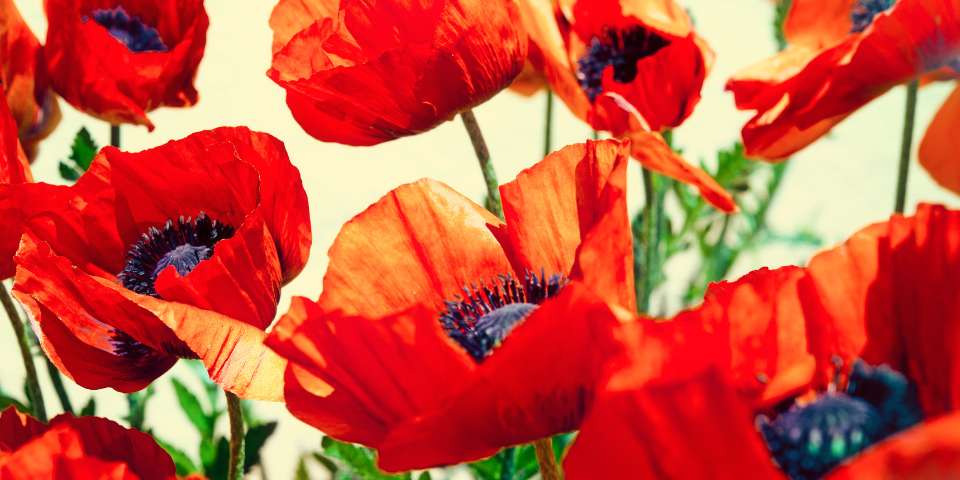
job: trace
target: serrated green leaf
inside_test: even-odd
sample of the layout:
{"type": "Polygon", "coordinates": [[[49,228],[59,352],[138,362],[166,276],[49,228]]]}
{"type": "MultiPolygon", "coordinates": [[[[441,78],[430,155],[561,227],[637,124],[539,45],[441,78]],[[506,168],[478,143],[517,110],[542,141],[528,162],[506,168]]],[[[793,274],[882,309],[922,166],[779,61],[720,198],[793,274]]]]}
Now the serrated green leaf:
{"type": "Polygon", "coordinates": [[[194,461],[185,453],[166,441],[154,436],[154,440],[170,455],[175,465],[177,475],[184,476],[194,473],[202,473],[196,465],[194,461]]]}
{"type": "Polygon", "coordinates": [[[70,181],[74,181],[78,180],[82,173],[75,168],[62,161],[58,164],[59,175],[65,180],[70,181]]]}
{"type": "Polygon", "coordinates": [[[218,437],[216,442],[209,443],[210,447],[208,447],[209,463],[204,462],[204,474],[210,480],[225,480],[227,477],[230,459],[229,448],[229,441],[223,437],[218,437]]]}
{"type": "Polygon", "coordinates": [[[90,166],[98,150],[98,146],[87,129],[82,126],[75,136],[71,148],[71,153],[69,157],[82,171],[86,171],[90,166]]]}
{"type": "Polygon", "coordinates": [[[428,471],[424,471],[418,476],[417,480],[432,480],[432,476],[431,475],[428,471]]]}
{"type": "Polygon", "coordinates": [[[81,410],[79,414],[81,416],[96,416],[96,402],[95,398],[91,396],[88,401],[81,410]]]}
{"type": "Polygon", "coordinates": [[[10,396],[4,394],[0,394],[0,412],[10,406],[14,406],[16,409],[22,413],[32,413],[29,407],[19,400],[10,396]]]}
{"type": "Polygon", "coordinates": [[[199,449],[200,461],[204,472],[210,471],[216,461],[217,451],[217,445],[212,438],[201,438],[199,449]]]}
{"type": "Polygon", "coordinates": [[[261,458],[260,453],[267,440],[274,434],[278,425],[276,421],[269,422],[250,427],[247,431],[245,438],[245,464],[244,471],[247,472],[254,466],[260,463],[261,458]]]}
{"type": "Polygon", "coordinates": [[[211,422],[198,399],[185,385],[175,378],[171,378],[171,382],[174,388],[177,399],[181,409],[200,434],[202,438],[210,438],[213,434],[214,424],[211,422]]]}
{"type": "Polygon", "coordinates": [[[132,428],[139,430],[144,430],[147,404],[155,392],[154,386],[150,385],[145,389],[141,391],[128,394],[126,396],[128,404],[128,413],[124,418],[132,428]]]}

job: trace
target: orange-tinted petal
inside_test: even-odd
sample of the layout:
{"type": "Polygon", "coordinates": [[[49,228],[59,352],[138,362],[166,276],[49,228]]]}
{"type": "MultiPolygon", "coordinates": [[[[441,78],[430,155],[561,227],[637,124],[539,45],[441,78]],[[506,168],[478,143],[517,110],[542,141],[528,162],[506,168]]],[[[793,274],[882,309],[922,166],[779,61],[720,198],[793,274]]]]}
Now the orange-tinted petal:
{"type": "Polygon", "coordinates": [[[297,121],[313,136],[321,140],[357,145],[370,145],[429,130],[459,113],[482,103],[509,84],[520,71],[526,58],[527,44],[524,31],[516,26],[518,16],[514,2],[507,0],[445,0],[431,5],[394,1],[372,3],[345,1],[335,11],[333,2],[285,0],[274,10],[271,25],[275,30],[273,63],[268,75],[287,91],[287,101],[297,121]]]}
{"type": "Polygon", "coordinates": [[[435,403],[436,408],[417,417],[406,417],[378,447],[378,466],[390,472],[465,462],[488,456],[505,446],[519,444],[578,428],[593,400],[595,385],[605,359],[610,355],[608,330],[619,321],[603,301],[582,284],[574,281],[556,297],[544,303],[518,326],[476,371],[462,389],[445,392],[444,401],[435,403]]]}
{"type": "Polygon", "coordinates": [[[731,371],[731,380],[740,392],[756,403],[752,407],[771,406],[809,386],[814,374],[815,366],[814,357],[808,353],[804,312],[798,289],[806,274],[803,269],[796,267],[784,267],[776,270],[760,269],[731,282],[716,283],[709,287],[701,306],[678,316],[678,322],[688,315],[719,330],[729,331],[730,343],[729,367],[731,371]]]}
{"type": "Polygon", "coordinates": [[[5,91],[5,98],[16,122],[18,135],[29,158],[34,158],[36,151],[36,144],[51,133],[61,119],[58,103],[50,87],[41,45],[23,19],[12,0],[1,0],[0,5],[0,64],[0,83],[5,91]]]}
{"type": "Polygon", "coordinates": [[[464,350],[460,352],[442,330],[436,311],[418,307],[379,319],[360,318],[322,311],[316,303],[298,297],[281,323],[301,325],[292,337],[284,337],[274,333],[268,339],[269,345],[292,362],[287,374],[286,400],[288,409],[295,415],[336,438],[378,446],[388,434],[401,423],[411,421],[443,407],[470,377],[475,366],[464,350]]]}
{"type": "MultiPolygon", "coordinates": [[[[890,10],[876,17],[871,25],[861,33],[848,35],[840,42],[818,53],[799,70],[785,78],[756,69],[760,73],[762,89],[741,74],[727,85],[743,103],[738,107],[756,111],[755,115],[743,128],[743,137],[748,155],[772,159],[783,158],[813,142],[846,116],[896,85],[906,82],[927,71],[939,68],[960,52],[960,4],[955,0],[904,0],[895,3],[890,10]],[[748,88],[748,93],[735,93],[740,88],[748,88]],[[780,77],[774,82],[770,77],[780,77]]],[[[790,62],[789,69],[794,71],[798,65],[790,62]]]]}
{"type": "MultiPolygon", "coordinates": [[[[25,183],[32,181],[32,176],[27,159],[20,147],[17,132],[17,127],[5,101],[0,102],[0,185],[25,183]]],[[[0,101],[3,95],[3,90],[0,86],[0,101]]]]}
{"type": "Polygon", "coordinates": [[[626,175],[627,147],[625,143],[615,141],[589,142],[585,144],[575,144],[553,153],[534,166],[520,173],[515,180],[500,187],[507,226],[505,242],[517,272],[531,270],[538,273],[543,269],[547,275],[555,273],[570,274],[579,250],[580,262],[574,274],[622,305],[632,308],[635,295],[633,287],[631,234],[626,209],[626,175]],[[589,248],[580,245],[587,242],[595,244],[589,248]]]}
{"type": "Polygon", "coordinates": [[[960,138],[957,134],[960,129],[960,86],[957,86],[942,105],[929,125],[919,147],[918,154],[920,163],[938,184],[956,193],[960,193],[960,159],[956,156],[960,149],[960,138]]]}
{"type": "Polygon", "coordinates": [[[319,304],[327,311],[341,310],[345,313],[373,318],[395,313],[419,304],[437,313],[443,308],[444,302],[462,293],[464,287],[494,280],[513,271],[500,245],[489,229],[503,223],[483,208],[441,183],[430,180],[422,180],[395,189],[342,227],[329,252],[330,259],[319,304]]]}
{"type": "Polygon", "coordinates": [[[631,141],[631,155],[645,167],[695,187],[710,204],[722,211],[729,213],[737,211],[737,206],[730,194],[709,175],[701,169],[688,163],[668,146],[659,135],[641,131],[635,131],[626,135],[631,141]]]}
{"type": "Polygon", "coordinates": [[[789,44],[817,50],[830,47],[842,41],[850,32],[853,25],[851,15],[857,0],[793,0],[783,25],[784,34],[789,44]]]}
{"type": "Polygon", "coordinates": [[[638,322],[624,324],[614,332],[624,347],[624,358],[610,364],[612,370],[608,379],[601,382],[601,391],[564,463],[567,479],[617,478],[627,471],[640,478],[779,478],[755,429],[749,405],[742,401],[721,363],[729,345],[722,332],[715,333],[696,318],[686,317],[658,324],[638,322]]]}
{"type": "Polygon", "coordinates": [[[839,467],[824,478],[828,480],[852,480],[857,479],[890,480],[927,480],[956,478],[960,473],[960,414],[952,414],[941,418],[931,420],[891,437],[854,458],[847,464],[839,467]]]}
{"type": "Polygon", "coordinates": [[[538,93],[545,88],[549,88],[545,76],[528,60],[525,64],[519,75],[515,78],[508,88],[512,91],[526,97],[530,97],[538,93]]]}

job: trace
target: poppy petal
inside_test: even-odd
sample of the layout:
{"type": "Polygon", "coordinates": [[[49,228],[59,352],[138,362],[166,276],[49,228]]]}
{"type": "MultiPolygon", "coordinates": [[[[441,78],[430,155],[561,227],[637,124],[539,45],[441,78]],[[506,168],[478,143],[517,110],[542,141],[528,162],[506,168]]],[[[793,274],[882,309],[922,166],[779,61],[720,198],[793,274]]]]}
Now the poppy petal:
{"type": "Polygon", "coordinates": [[[678,319],[689,315],[706,325],[729,331],[731,380],[740,392],[755,402],[754,407],[771,406],[809,386],[814,374],[815,366],[814,357],[808,353],[804,312],[799,292],[800,284],[806,274],[803,269],[796,267],[785,267],[775,270],[762,269],[750,273],[735,281],[711,284],[701,306],[679,315],[678,319]]]}
{"type": "Polygon", "coordinates": [[[464,351],[457,351],[442,329],[437,314],[419,308],[375,320],[345,316],[335,313],[324,313],[314,302],[298,297],[280,323],[301,325],[291,337],[273,333],[267,340],[269,346],[291,361],[285,377],[295,382],[286,386],[288,410],[330,435],[349,441],[378,445],[389,432],[399,424],[421,416],[442,407],[469,377],[474,366],[464,351]],[[439,378],[447,379],[441,385],[435,381],[439,378]],[[343,411],[345,404],[353,406],[343,411]]]}
{"type": "Polygon", "coordinates": [[[960,139],[957,138],[956,133],[960,127],[960,86],[957,86],[937,112],[927,129],[920,144],[918,152],[919,162],[936,182],[943,187],[956,193],[960,193],[960,163],[954,153],[960,150],[960,139]]]}
{"type": "MultiPolygon", "coordinates": [[[[896,2],[890,10],[876,17],[871,25],[861,33],[848,35],[839,43],[821,51],[797,73],[777,83],[768,82],[760,93],[755,84],[747,83],[750,93],[735,96],[750,98],[750,105],[741,108],[756,110],[756,114],[743,128],[743,137],[748,155],[773,159],[784,158],[817,139],[850,113],[899,84],[904,83],[927,71],[939,68],[956,55],[960,46],[960,5],[954,0],[908,0],[896,2]]],[[[727,88],[735,91],[744,83],[731,81],[727,88]]]]}
{"type": "Polygon", "coordinates": [[[522,69],[527,50],[524,30],[514,27],[519,15],[512,1],[448,0],[427,6],[392,0],[378,3],[344,2],[336,10],[330,2],[313,2],[308,5],[298,0],[285,0],[273,11],[271,23],[275,29],[273,65],[267,75],[288,91],[288,103],[295,117],[308,133],[321,140],[357,145],[371,145],[432,129],[462,111],[482,103],[507,86],[522,69]],[[290,17],[303,14],[312,16],[295,20],[290,17]]]}
{"type": "Polygon", "coordinates": [[[511,254],[517,272],[528,270],[539,273],[543,268],[546,274],[571,272],[579,248],[581,259],[577,275],[611,275],[606,284],[603,278],[584,280],[597,282],[597,292],[618,292],[613,299],[629,306],[634,295],[632,284],[632,251],[625,200],[627,148],[625,142],[609,141],[595,142],[589,141],[585,144],[571,145],[549,155],[542,161],[519,174],[515,180],[500,187],[506,222],[507,249],[511,254]],[[588,252],[580,244],[588,241],[616,243],[592,246],[588,252]],[[612,216],[609,228],[601,226],[606,215],[612,216]],[[594,232],[598,228],[604,228],[604,233],[594,232]]]}
{"type": "Polygon", "coordinates": [[[47,428],[47,426],[30,416],[19,412],[15,407],[11,406],[0,412],[0,452],[8,453],[18,448],[31,439],[43,433],[47,428]]]}
{"type": "Polygon", "coordinates": [[[789,44],[818,50],[834,45],[842,40],[851,32],[852,26],[851,14],[858,0],[793,0],[783,25],[784,34],[789,44]]]}
{"type": "Polygon", "coordinates": [[[641,131],[635,131],[626,135],[631,141],[631,155],[645,167],[695,187],[708,202],[719,210],[729,213],[736,212],[738,208],[731,195],[708,174],[701,169],[688,163],[671,149],[658,134],[641,131]]]}
{"type": "Polygon", "coordinates": [[[496,350],[476,371],[468,386],[436,404],[437,408],[412,418],[393,429],[378,450],[378,465],[386,471],[398,471],[470,461],[491,455],[504,446],[524,443],[577,428],[592,403],[595,381],[604,359],[610,352],[605,346],[607,332],[618,320],[606,304],[583,285],[573,281],[558,296],[542,304],[511,333],[496,350]],[[551,372],[564,372],[561,376],[551,372]]]}
{"type": "Polygon", "coordinates": [[[445,302],[463,293],[464,287],[490,281],[513,271],[500,245],[489,229],[503,223],[484,209],[442,183],[430,180],[422,180],[395,189],[342,227],[329,252],[330,260],[324,280],[324,288],[319,302],[325,311],[341,310],[346,314],[375,318],[405,310],[417,304],[435,312],[440,312],[445,302]]]}
{"type": "Polygon", "coordinates": [[[196,103],[198,95],[193,83],[204,50],[209,22],[201,0],[166,0],[159,2],[128,0],[119,5],[128,15],[157,30],[166,50],[134,51],[91,18],[93,10],[88,3],[77,0],[45,0],[44,5],[48,20],[47,36],[44,53],[53,87],[63,98],[77,109],[113,124],[130,123],[147,126],[151,131],[154,126],[145,114],[160,106],[182,107],[196,103]]]}
{"type": "Polygon", "coordinates": [[[776,471],[753,425],[752,415],[718,362],[728,348],[723,336],[709,332],[699,320],[689,317],[662,323],[643,322],[625,323],[614,334],[623,344],[625,358],[611,364],[612,370],[564,462],[566,476],[571,479],[618,478],[625,471],[642,478],[782,478],[776,471]]]}

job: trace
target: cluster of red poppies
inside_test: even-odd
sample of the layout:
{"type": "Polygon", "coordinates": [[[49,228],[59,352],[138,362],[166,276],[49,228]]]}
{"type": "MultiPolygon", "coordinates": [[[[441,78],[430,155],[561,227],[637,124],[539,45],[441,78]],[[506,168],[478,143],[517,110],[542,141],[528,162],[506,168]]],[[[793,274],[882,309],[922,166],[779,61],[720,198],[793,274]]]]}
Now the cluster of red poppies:
{"type": "MultiPolygon", "coordinates": [[[[367,146],[427,131],[484,102],[508,86],[526,94],[548,87],[583,121],[612,138],[562,147],[499,188],[502,218],[440,182],[427,179],[397,187],[343,226],[331,247],[322,292],[316,301],[298,297],[274,325],[281,289],[305,267],[312,241],[307,195],[280,139],[244,128],[217,128],[133,154],[106,146],[73,186],[33,183],[28,162],[60,119],[55,93],[79,110],[111,123],[153,126],[146,113],[160,106],[186,107],[198,101],[193,82],[204,48],[208,20],[201,0],[44,0],[49,28],[41,46],[9,0],[0,0],[0,73],[7,102],[0,102],[0,278],[14,278],[13,295],[24,305],[46,357],[71,380],[88,389],[142,390],[182,358],[200,359],[214,382],[242,398],[283,401],[291,413],[331,437],[376,448],[380,469],[394,472],[468,462],[563,432],[580,431],[562,464],[567,478],[948,478],[960,473],[960,332],[960,212],[932,205],[869,227],[801,267],[764,269],[709,287],[701,305],[670,318],[652,318],[637,308],[626,170],[631,157],[648,169],[691,185],[719,211],[736,213],[735,199],[708,174],[677,155],[660,136],[691,115],[714,56],[682,7],[669,0],[281,0],[272,12],[273,60],[268,76],[286,90],[288,107],[299,124],[318,140],[367,146]]],[[[960,77],[960,0],[793,0],[783,27],[788,47],[729,80],[738,108],[757,112],[741,132],[747,153],[757,158],[780,160],[816,140],[855,110],[898,84],[960,77]]],[[[175,478],[172,461],[150,437],[101,418],[60,416],[47,425],[9,409],[0,416],[0,478],[175,478]]],[[[940,184],[960,193],[959,93],[951,95],[920,144],[920,161],[940,184]]]]}

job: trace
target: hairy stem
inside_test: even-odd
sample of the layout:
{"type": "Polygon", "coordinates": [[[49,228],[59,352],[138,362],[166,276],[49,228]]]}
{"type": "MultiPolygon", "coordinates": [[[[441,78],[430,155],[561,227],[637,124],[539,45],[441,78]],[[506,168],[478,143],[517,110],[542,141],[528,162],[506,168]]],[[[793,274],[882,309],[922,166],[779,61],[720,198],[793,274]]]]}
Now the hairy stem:
{"type": "Polygon", "coordinates": [[[475,116],[471,110],[467,110],[461,113],[461,118],[470,138],[476,154],[487,189],[488,195],[486,206],[493,214],[502,219],[503,217],[502,205],[496,172],[490,157],[489,151],[475,116]]]}
{"type": "Polygon", "coordinates": [[[43,422],[47,422],[47,415],[42,392],[40,388],[36,367],[23,321],[21,319],[14,302],[5,284],[0,281],[0,300],[13,328],[21,354],[26,376],[26,387],[34,417],[43,422]]]}

